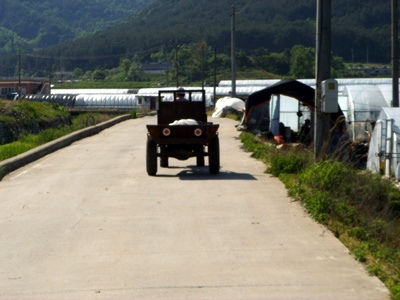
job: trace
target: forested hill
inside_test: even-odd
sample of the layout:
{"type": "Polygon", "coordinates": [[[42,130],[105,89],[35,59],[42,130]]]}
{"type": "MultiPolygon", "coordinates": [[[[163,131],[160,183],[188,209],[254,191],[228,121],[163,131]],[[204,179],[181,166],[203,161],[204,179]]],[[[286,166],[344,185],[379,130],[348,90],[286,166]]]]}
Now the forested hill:
{"type": "MultiPolygon", "coordinates": [[[[220,0],[216,1],[206,0],[158,0],[125,23],[106,31],[96,33],[90,38],[85,37],[74,42],[57,46],[47,50],[43,55],[55,57],[89,57],[93,59],[97,57],[109,57],[102,63],[97,60],[92,64],[107,67],[116,63],[122,56],[139,54],[144,60],[147,54],[165,48],[170,48],[180,44],[198,42],[203,40],[220,51],[229,51],[231,27],[231,6],[235,4],[236,45],[238,50],[247,52],[262,48],[275,52],[282,52],[297,44],[311,47],[315,47],[315,30],[316,0],[220,0]]],[[[334,0],[332,4],[332,47],[334,54],[343,57],[346,61],[390,63],[391,9],[391,1],[361,0],[334,0]]]]}
{"type": "Polygon", "coordinates": [[[67,41],[75,38],[86,33],[105,29],[133,16],[155,0],[60,0],[1,0],[0,9],[0,54],[5,54],[15,51],[16,48],[30,49],[37,48],[41,48],[67,41]]]}
{"type": "MultiPolygon", "coordinates": [[[[236,49],[250,55],[257,51],[283,52],[298,44],[307,47],[315,47],[315,32],[316,0],[150,0],[70,0],[66,1],[46,0],[2,0],[0,12],[0,24],[7,28],[0,27],[0,65],[9,75],[15,68],[16,57],[4,55],[8,53],[18,53],[18,49],[23,48],[25,58],[23,62],[31,68],[43,68],[48,70],[50,65],[67,70],[78,68],[85,70],[101,68],[112,68],[118,66],[122,58],[136,58],[143,62],[151,59],[150,54],[160,51],[170,52],[176,47],[205,41],[211,47],[217,49],[218,53],[230,54],[232,4],[235,4],[236,49]],[[66,42],[33,52],[33,48],[38,48],[62,41],[66,42]],[[118,23],[114,26],[106,29],[111,23],[118,23]],[[126,21],[120,22],[126,17],[126,21]]],[[[391,55],[391,0],[334,0],[332,4],[332,48],[334,55],[341,56],[345,61],[364,62],[389,63],[391,55]]]]}

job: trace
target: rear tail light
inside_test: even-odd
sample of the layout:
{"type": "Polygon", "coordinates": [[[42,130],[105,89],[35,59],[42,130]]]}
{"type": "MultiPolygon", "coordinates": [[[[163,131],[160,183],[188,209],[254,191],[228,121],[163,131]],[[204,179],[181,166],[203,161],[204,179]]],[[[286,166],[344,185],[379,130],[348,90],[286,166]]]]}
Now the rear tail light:
{"type": "Polygon", "coordinates": [[[200,136],[202,135],[202,130],[200,128],[196,128],[194,131],[195,136],[199,137],[200,136]]]}
{"type": "Polygon", "coordinates": [[[163,135],[165,136],[169,136],[171,134],[171,130],[168,128],[164,128],[163,131],[163,135]]]}

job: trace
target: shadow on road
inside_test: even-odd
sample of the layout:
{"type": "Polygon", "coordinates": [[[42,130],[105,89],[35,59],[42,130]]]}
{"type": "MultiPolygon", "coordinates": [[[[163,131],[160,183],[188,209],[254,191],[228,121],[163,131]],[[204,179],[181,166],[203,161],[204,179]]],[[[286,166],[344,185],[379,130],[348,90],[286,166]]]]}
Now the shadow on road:
{"type": "Polygon", "coordinates": [[[221,171],[217,174],[213,175],[209,173],[209,169],[208,166],[203,167],[191,166],[185,167],[169,167],[169,169],[182,169],[180,172],[174,175],[170,174],[158,174],[157,177],[179,177],[180,180],[239,180],[258,180],[250,174],[246,173],[239,173],[225,170],[221,171]]]}

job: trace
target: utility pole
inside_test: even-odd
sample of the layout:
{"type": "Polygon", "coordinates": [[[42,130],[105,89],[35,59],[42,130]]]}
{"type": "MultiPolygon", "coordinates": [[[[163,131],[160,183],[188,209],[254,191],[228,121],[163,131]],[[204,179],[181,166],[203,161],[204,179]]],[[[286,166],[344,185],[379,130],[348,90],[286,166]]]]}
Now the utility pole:
{"type": "Polygon", "coordinates": [[[393,107],[399,107],[399,57],[398,50],[399,52],[398,39],[398,0],[392,0],[392,57],[392,95],[393,107]]]}
{"type": "Polygon", "coordinates": [[[330,114],[321,112],[321,101],[322,97],[321,92],[321,85],[322,81],[330,78],[331,56],[331,0],[317,0],[317,11],[316,42],[316,75],[315,73],[316,81],[315,99],[314,122],[314,149],[315,161],[320,157],[323,145],[324,138],[329,137],[329,129],[330,114]]]}
{"type": "Polygon", "coordinates": [[[218,48],[214,47],[214,74],[213,91],[213,104],[215,108],[216,98],[216,91],[217,77],[216,79],[217,73],[216,74],[217,68],[217,66],[216,68],[217,62],[217,49],[218,48]]]}
{"type": "Polygon", "coordinates": [[[231,83],[232,91],[232,95],[230,96],[235,97],[236,95],[236,65],[235,46],[235,21],[236,9],[234,5],[232,5],[231,10],[231,63],[232,81],[232,85],[231,83]]]}
{"type": "Polygon", "coordinates": [[[202,85],[202,89],[204,89],[204,84],[205,86],[204,79],[204,67],[205,61],[204,63],[205,57],[204,59],[205,52],[204,54],[205,48],[204,50],[205,46],[204,43],[202,43],[201,48],[201,61],[202,67],[201,71],[202,85]]]}
{"type": "Polygon", "coordinates": [[[180,86],[179,85],[179,58],[178,53],[179,49],[178,45],[176,45],[175,52],[175,57],[176,63],[175,61],[176,67],[176,87],[180,86]]]}
{"type": "Polygon", "coordinates": [[[18,97],[20,97],[21,93],[21,72],[22,68],[21,63],[21,49],[19,49],[18,54],[18,97]]]}
{"type": "Polygon", "coordinates": [[[53,60],[52,58],[50,62],[49,75],[49,94],[51,94],[52,77],[52,70],[53,60]]]}

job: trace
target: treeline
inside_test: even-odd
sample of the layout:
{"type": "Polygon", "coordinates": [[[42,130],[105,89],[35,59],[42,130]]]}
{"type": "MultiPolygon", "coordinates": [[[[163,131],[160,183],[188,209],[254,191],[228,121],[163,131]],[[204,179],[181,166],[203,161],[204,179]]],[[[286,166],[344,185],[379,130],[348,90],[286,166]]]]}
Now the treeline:
{"type": "MultiPolygon", "coordinates": [[[[150,54],[151,62],[142,63],[137,56],[123,58],[116,67],[108,68],[99,68],[87,71],[76,67],[67,79],[74,81],[93,81],[100,82],[104,81],[125,82],[142,82],[145,87],[145,82],[162,85],[174,86],[177,81],[181,85],[204,85],[208,86],[230,77],[231,71],[231,57],[224,53],[219,53],[212,47],[204,42],[180,46],[170,51],[164,49],[150,54]],[[144,71],[148,65],[162,65],[163,72],[158,74],[149,74],[144,71]]],[[[251,57],[243,51],[236,52],[236,67],[237,73],[241,79],[293,78],[315,78],[315,48],[305,47],[301,45],[296,45],[290,49],[281,53],[271,52],[263,48],[256,49],[251,57]]],[[[347,68],[342,58],[333,55],[331,65],[331,73],[333,77],[364,77],[367,75],[361,72],[355,73],[347,68]]],[[[53,73],[52,78],[56,78],[53,73]]]]}

